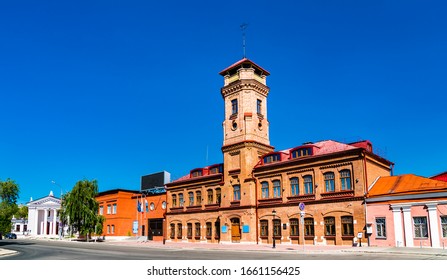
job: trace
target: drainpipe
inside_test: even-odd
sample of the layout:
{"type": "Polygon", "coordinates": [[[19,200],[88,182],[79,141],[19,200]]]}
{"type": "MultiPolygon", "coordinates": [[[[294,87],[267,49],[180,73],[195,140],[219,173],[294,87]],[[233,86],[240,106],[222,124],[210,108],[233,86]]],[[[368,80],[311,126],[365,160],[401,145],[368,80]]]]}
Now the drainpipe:
{"type": "Polygon", "coordinates": [[[258,191],[258,187],[257,180],[254,176],[254,171],[253,169],[251,174],[252,176],[253,181],[254,179],[255,191],[255,215],[256,237],[256,242],[257,246],[259,244],[258,227],[258,194],[257,196],[258,191]]]}
{"type": "Polygon", "coordinates": [[[367,211],[366,196],[368,188],[368,179],[367,174],[366,159],[366,155],[363,151],[361,154],[363,158],[364,168],[364,198],[363,196],[364,202],[364,206],[365,220],[365,224],[364,226],[365,230],[365,234],[367,238],[368,248],[370,245],[370,238],[368,234],[366,233],[367,225],[367,211]]]}

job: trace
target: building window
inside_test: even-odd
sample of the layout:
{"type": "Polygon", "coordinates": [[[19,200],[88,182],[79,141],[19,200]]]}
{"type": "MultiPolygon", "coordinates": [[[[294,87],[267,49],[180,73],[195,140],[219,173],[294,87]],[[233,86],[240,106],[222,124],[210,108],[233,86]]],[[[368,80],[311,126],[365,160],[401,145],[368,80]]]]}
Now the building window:
{"type": "Polygon", "coordinates": [[[298,236],[299,234],[299,220],[295,218],[294,219],[290,219],[290,236],[298,236]]]}
{"type": "Polygon", "coordinates": [[[177,195],[173,194],[172,197],[172,207],[177,207],[177,195]]]}
{"type": "Polygon", "coordinates": [[[415,217],[413,218],[414,226],[414,237],[417,238],[424,238],[428,237],[427,224],[427,218],[425,217],[415,217]]]}
{"type": "Polygon", "coordinates": [[[280,180],[275,180],[271,183],[273,183],[273,196],[274,198],[278,198],[281,197],[281,185],[280,180]]]}
{"type": "Polygon", "coordinates": [[[345,236],[353,236],[354,234],[353,217],[351,216],[342,216],[341,219],[342,231],[342,235],[345,236]]]}
{"type": "Polygon", "coordinates": [[[99,215],[103,215],[104,209],[103,205],[102,207],[101,205],[99,208],[99,215]]]}
{"type": "Polygon", "coordinates": [[[112,206],[112,214],[117,214],[117,205],[115,202],[112,206]]]}
{"type": "Polygon", "coordinates": [[[199,170],[193,170],[191,173],[191,177],[198,177],[202,176],[203,172],[202,174],[202,169],[197,169],[199,170]]]}
{"type": "Polygon", "coordinates": [[[183,194],[179,194],[179,206],[182,207],[184,206],[184,198],[183,194]]]}
{"type": "Polygon", "coordinates": [[[111,205],[109,205],[111,204],[107,205],[107,214],[111,214],[111,205]]]}
{"type": "Polygon", "coordinates": [[[189,192],[188,194],[189,200],[189,204],[187,205],[192,206],[194,205],[194,194],[193,192],[189,192]]]}
{"type": "Polygon", "coordinates": [[[312,218],[305,218],[304,221],[304,235],[307,236],[314,236],[314,219],[312,218]]]}
{"type": "Polygon", "coordinates": [[[326,172],[328,173],[324,173],[325,189],[326,192],[334,192],[335,190],[335,185],[334,180],[335,176],[333,172],[326,172]]]}
{"type": "Polygon", "coordinates": [[[192,233],[193,229],[192,227],[192,223],[188,223],[187,226],[187,237],[188,239],[192,238],[192,233]]]}
{"type": "Polygon", "coordinates": [[[207,190],[207,202],[208,204],[212,204],[213,202],[213,191],[214,190],[211,189],[207,190]]]}
{"type": "Polygon", "coordinates": [[[182,225],[183,224],[179,223],[177,225],[177,239],[182,239],[182,225]]]}
{"type": "Polygon", "coordinates": [[[201,195],[201,191],[197,191],[196,194],[196,203],[197,205],[201,205],[202,198],[201,195]]]}
{"type": "Polygon", "coordinates": [[[291,194],[292,196],[296,196],[299,195],[299,182],[297,177],[295,177],[290,179],[291,190],[291,194]]]}
{"type": "Polygon", "coordinates": [[[212,236],[212,224],[211,222],[207,222],[206,225],[206,236],[207,238],[211,238],[212,236]]]}
{"type": "Polygon", "coordinates": [[[263,160],[264,164],[267,164],[279,161],[281,160],[280,155],[281,154],[273,154],[265,156],[263,160]]]}
{"type": "Polygon", "coordinates": [[[221,190],[222,189],[218,188],[216,190],[216,203],[220,204],[221,200],[221,190]]]}
{"type": "Polygon", "coordinates": [[[324,218],[325,232],[325,236],[334,236],[336,235],[335,224],[335,217],[326,217],[324,218]]]}
{"type": "Polygon", "coordinates": [[[173,239],[175,238],[175,224],[170,224],[170,238],[173,239]]]}
{"type": "Polygon", "coordinates": [[[111,233],[114,234],[115,232],[115,227],[113,224],[111,227],[111,233]]]}
{"type": "Polygon", "coordinates": [[[376,225],[376,237],[379,238],[386,238],[386,220],[384,217],[380,217],[375,219],[376,225]]]}
{"type": "Polygon", "coordinates": [[[281,220],[279,219],[274,219],[273,222],[273,237],[280,237],[281,235],[281,220]]]}
{"type": "Polygon", "coordinates": [[[233,188],[233,200],[235,201],[239,201],[241,197],[240,186],[241,185],[234,185],[233,188]]]}
{"type": "Polygon", "coordinates": [[[341,188],[343,190],[350,190],[352,189],[351,180],[351,174],[350,170],[343,170],[340,172],[341,188]]]}
{"type": "Polygon", "coordinates": [[[291,153],[291,157],[293,158],[297,158],[305,156],[308,156],[313,154],[311,146],[306,148],[300,148],[292,151],[291,153]]]}
{"type": "Polygon", "coordinates": [[[442,233],[442,237],[446,238],[447,236],[447,216],[441,216],[441,221],[442,233]]]}
{"type": "Polygon", "coordinates": [[[231,99],[232,113],[233,115],[238,113],[238,101],[237,99],[233,99],[232,101],[231,99]]]}
{"type": "Polygon", "coordinates": [[[107,234],[110,234],[110,225],[107,225],[107,234]]]}
{"type": "Polygon", "coordinates": [[[215,174],[222,173],[222,165],[218,165],[217,166],[213,166],[211,169],[210,167],[209,174],[215,174]]]}
{"type": "Polygon", "coordinates": [[[201,227],[200,223],[195,223],[195,238],[197,239],[201,237],[201,227]]]}
{"type": "Polygon", "coordinates": [[[262,101],[259,99],[257,99],[257,114],[262,114],[262,101]]]}
{"type": "Polygon", "coordinates": [[[268,221],[266,220],[261,220],[260,223],[261,230],[260,232],[260,236],[263,237],[267,237],[268,235],[268,221]]]}
{"type": "Polygon", "coordinates": [[[268,182],[265,181],[261,183],[261,194],[263,199],[268,198],[269,198],[269,186],[268,182]]]}
{"type": "Polygon", "coordinates": [[[312,176],[310,175],[305,175],[307,176],[303,176],[304,186],[304,190],[305,194],[313,194],[313,185],[312,176]]]}

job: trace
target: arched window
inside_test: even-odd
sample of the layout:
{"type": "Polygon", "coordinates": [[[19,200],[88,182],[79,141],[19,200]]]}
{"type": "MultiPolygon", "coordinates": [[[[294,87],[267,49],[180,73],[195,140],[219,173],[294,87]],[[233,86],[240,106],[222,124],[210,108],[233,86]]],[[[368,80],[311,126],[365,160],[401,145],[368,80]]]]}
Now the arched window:
{"type": "Polygon", "coordinates": [[[298,219],[294,218],[292,219],[290,219],[290,236],[298,236],[299,234],[299,223],[298,219]]]}
{"type": "Polygon", "coordinates": [[[172,196],[172,207],[177,207],[177,196],[178,195],[174,194],[172,196]]]}
{"type": "Polygon", "coordinates": [[[239,201],[241,197],[240,189],[240,185],[234,185],[233,188],[233,200],[235,201],[239,201]]]}
{"type": "Polygon", "coordinates": [[[184,198],[183,194],[179,194],[179,206],[182,207],[184,206],[184,198]]]}
{"type": "Polygon", "coordinates": [[[268,182],[265,181],[261,183],[261,191],[262,197],[263,199],[268,198],[269,198],[269,186],[268,182]]]}
{"type": "Polygon", "coordinates": [[[350,190],[352,189],[351,180],[351,174],[350,170],[345,169],[345,170],[340,171],[341,189],[344,190],[350,190]]]}
{"type": "Polygon", "coordinates": [[[313,183],[312,176],[310,175],[305,175],[304,177],[303,175],[304,186],[304,190],[305,194],[313,194],[313,183]]]}
{"type": "Polygon", "coordinates": [[[334,192],[335,190],[335,180],[334,182],[335,176],[333,172],[326,172],[328,173],[324,173],[325,189],[326,192],[334,192]]]}
{"type": "Polygon", "coordinates": [[[293,196],[295,196],[299,195],[299,182],[297,177],[294,177],[290,179],[291,191],[291,195],[293,196]]]}
{"type": "Polygon", "coordinates": [[[335,217],[326,217],[324,218],[325,230],[325,236],[334,236],[336,235],[335,226],[335,217]]]}
{"type": "Polygon", "coordinates": [[[212,204],[214,199],[213,198],[213,191],[214,190],[210,189],[208,190],[207,191],[207,202],[208,204],[212,204]]]}
{"type": "Polygon", "coordinates": [[[197,191],[196,194],[196,205],[201,205],[202,198],[201,193],[201,191],[197,191]]]}
{"type": "Polygon", "coordinates": [[[189,206],[193,206],[194,204],[194,194],[193,192],[189,192],[188,194],[189,198],[189,206]]]}
{"type": "Polygon", "coordinates": [[[281,185],[280,180],[275,180],[271,183],[273,183],[273,196],[274,198],[278,198],[281,197],[281,185]]]}

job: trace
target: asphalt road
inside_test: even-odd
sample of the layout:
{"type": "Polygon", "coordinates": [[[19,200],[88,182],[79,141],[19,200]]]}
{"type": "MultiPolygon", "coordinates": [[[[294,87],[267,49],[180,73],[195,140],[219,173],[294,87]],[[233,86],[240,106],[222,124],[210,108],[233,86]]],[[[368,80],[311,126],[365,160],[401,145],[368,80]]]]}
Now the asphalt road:
{"type": "Polygon", "coordinates": [[[17,254],[0,257],[0,259],[9,260],[406,260],[445,259],[445,256],[411,254],[411,255],[402,254],[364,253],[359,252],[353,253],[308,253],[290,252],[244,251],[216,250],[205,249],[159,248],[115,245],[112,243],[95,243],[67,242],[40,240],[19,240],[4,240],[0,241],[0,248],[17,251],[17,254]]]}

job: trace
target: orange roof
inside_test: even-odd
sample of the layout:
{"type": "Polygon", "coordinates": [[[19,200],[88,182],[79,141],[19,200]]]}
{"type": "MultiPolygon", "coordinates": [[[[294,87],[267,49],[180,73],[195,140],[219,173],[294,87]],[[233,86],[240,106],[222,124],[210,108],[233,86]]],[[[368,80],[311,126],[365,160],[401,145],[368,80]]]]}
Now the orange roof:
{"type": "Polygon", "coordinates": [[[447,182],[440,181],[418,176],[411,174],[406,174],[408,175],[382,177],[378,179],[369,191],[367,195],[368,198],[382,196],[390,196],[407,194],[422,193],[429,193],[443,191],[447,191],[447,182]]]}

